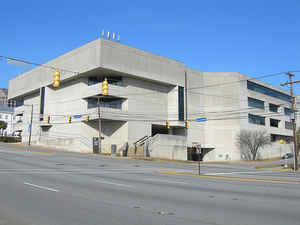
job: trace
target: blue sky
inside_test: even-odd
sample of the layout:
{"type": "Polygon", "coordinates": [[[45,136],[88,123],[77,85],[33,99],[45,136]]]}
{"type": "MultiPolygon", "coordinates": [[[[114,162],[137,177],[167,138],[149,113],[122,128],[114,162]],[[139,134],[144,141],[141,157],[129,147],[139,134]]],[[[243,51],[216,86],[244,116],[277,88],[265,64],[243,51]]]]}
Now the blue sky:
{"type": "MultiPolygon", "coordinates": [[[[246,1],[236,0],[220,0],[170,1],[166,0],[136,1],[100,1],[66,1],[62,0],[42,1],[10,1],[0,1],[0,55],[15,57],[39,63],[43,63],[100,36],[101,29],[117,32],[121,35],[121,42],[125,44],[184,62],[187,66],[203,71],[235,71],[244,73],[252,77],[264,74],[293,70],[300,70],[300,0],[250,0],[246,1]]],[[[0,60],[0,87],[8,87],[8,81],[24,69],[6,64],[0,60]]],[[[262,80],[279,87],[279,83],[287,80],[287,75],[276,76],[262,80]]],[[[300,94],[300,84],[296,84],[296,92],[300,94]]],[[[295,79],[300,79],[300,73],[296,73],[295,79]]]]}

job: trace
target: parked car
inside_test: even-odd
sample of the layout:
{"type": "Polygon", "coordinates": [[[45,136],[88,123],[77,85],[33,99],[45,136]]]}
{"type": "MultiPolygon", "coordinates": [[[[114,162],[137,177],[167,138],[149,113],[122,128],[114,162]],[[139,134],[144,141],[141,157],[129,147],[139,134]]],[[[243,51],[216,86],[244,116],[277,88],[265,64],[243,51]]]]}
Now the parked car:
{"type": "Polygon", "coordinates": [[[283,155],[282,158],[283,159],[288,158],[286,159],[293,158],[294,157],[293,153],[287,153],[283,155]]]}

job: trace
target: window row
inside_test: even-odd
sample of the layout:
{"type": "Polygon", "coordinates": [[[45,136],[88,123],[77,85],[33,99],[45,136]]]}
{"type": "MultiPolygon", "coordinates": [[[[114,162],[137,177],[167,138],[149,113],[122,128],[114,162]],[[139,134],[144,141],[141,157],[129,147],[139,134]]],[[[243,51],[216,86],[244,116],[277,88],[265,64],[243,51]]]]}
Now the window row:
{"type": "Polygon", "coordinates": [[[123,86],[123,84],[122,77],[114,76],[109,77],[105,76],[90,76],[92,77],[88,77],[88,86],[94,85],[100,83],[102,83],[105,77],[107,78],[108,83],[114,85],[119,86],[123,86]]]}
{"type": "MultiPolygon", "coordinates": [[[[261,125],[265,126],[265,117],[257,115],[252,114],[248,114],[248,122],[252,124],[261,125]]],[[[280,121],[280,120],[270,118],[270,127],[277,127],[278,129],[280,121]]],[[[285,121],[285,129],[292,129],[292,123],[288,121],[285,121]]]]}
{"type": "MultiPolygon", "coordinates": [[[[265,109],[265,105],[264,104],[265,102],[261,100],[249,97],[248,98],[248,106],[250,107],[262,109],[265,109]]],[[[279,108],[280,106],[275,104],[269,103],[269,110],[270,112],[274,112],[278,113],[279,112],[279,108]]],[[[288,116],[290,116],[292,113],[291,109],[289,108],[284,107],[284,114],[288,116]]]]}
{"type": "Polygon", "coordinates": [[[247,88],[250,90],[266,95],[283,100],[289,102],[291,102],[292,98],[291,96],[275,90],[258,84],[250,81],[247,81],[247,88]]]}

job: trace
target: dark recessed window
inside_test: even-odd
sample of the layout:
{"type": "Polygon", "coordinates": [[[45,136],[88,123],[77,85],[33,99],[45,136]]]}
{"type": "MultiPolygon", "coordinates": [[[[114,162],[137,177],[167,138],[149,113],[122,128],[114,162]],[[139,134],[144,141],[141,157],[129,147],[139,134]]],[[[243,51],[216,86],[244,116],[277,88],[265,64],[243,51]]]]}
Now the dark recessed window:
{"type": "Polygon", "coordinates": [[[279,125],[280,120],[272,119],[270,117],[270,126],[273,127],[277,127],[278,129],[279,125]]]}
{"type": "Polygon", "coordinates": [[[291,109],[287,108],[284,108],[284,114],[290,116],[292,113],[291,109]]]}
{"type": "Polygon", "coordinates": [[[283,140],[287,143],[288,143],[292,142],[292,138],[294,137],[290,136],[280,135],[275,134],[271,134],[271,139],[270,137],[271,142],[275,142],[278,141],[283,140]]]}
{"type": "Polygon", "coordinates": [[[45,95],[45,87],[42,87],[40,93],[40,121],[43,121],[44,107],[45,103],[44,105],[45,95]]]}
{"type": "Polygon", "coordinates": [[[178,119],[179,121],[183,121],[184,119],[184,88],[179,86],[178,89],[178,119]]]}
{"type": "MultiPolygon", "coordinates": [[[[112,76],[110,77],[106,77],[109,84],[118,86],[122,86],[123,85],[122,81],[122,77],[116,76],[112,76]]],[[[106,76],[90,76],[92,77],[88,77],[88,86],[94,85],[100,83],[102,83],[105,77],[106,76]]]]}
{"type": "Polygon", "coordinates": [[[260,116],[251,114],[248,114],[248,122],[252,124],[263,125],[265,125],[265,117],[260,116]]]}
{"type": "MultiPolygon", "coordinates": [[[[100,108],[107,108],[118,109],[122,109],[122,107],[123,99],[101,99],[99,103],[100,103],[100,108]]],[[[87,100],[88,102],[88,109],[93,108],[99,107],[98,106],[98,99],[92,98],[91,98],[87,100]]]]}
{"type": "Polygon", "coordinates": [[[288,129],[292,130],[292,126],[293,128],[292,123],[292,122],[285,121],[285,128],[288,129]]]}
{"type": "Polygon", "coordinates": [[[247,88],[250,90],[266,95],[283,100],[289,102],[291,102],[292,99],[291,96],[288,95],[275,90],[270,88],[265,87],[256,83],[249,81],[247,81],[247,88]]]}
{"type": "Polygon", "coordinates": [[[263,101],[256,99],[248,97],[248,106],[256,108],[264,109],[264,101],[263,101]]]}
{"type": "Polygon", "coordinates": [[[277,114],[279,107],[280,106],[270,103],[269,106],[269,111],[274,112],[276,112],[277,114]]]}

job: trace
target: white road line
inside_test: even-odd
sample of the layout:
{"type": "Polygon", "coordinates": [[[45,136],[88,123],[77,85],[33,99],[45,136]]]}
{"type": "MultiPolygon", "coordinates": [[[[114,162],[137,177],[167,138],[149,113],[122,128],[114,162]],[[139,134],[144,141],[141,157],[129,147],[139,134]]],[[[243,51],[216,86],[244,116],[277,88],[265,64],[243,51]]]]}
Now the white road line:
{"type": "Polygon", "coordinates": [[[24,181],[24,185],[26,185],[34,187],[41,189],[50,191],[55,192],[59,192],[59,190],[43,186],[36,185],[31,183],[25,182],[24,181]]]}
{"type": "Polygon", "coordinates": [[[96,182],[105,184],[109,184],[113,185],[126,187],[133,188],[133,186],[124,184],[111,182],[103,180],[93,180],[96,182]]]}
{"type": "Polygon", "coordinates": [[[142,180],[149,181],[155,181],[164,183],[168,183],[181,184],[188,184],[186,182],[176,181],[171,181],[156,179],[152,179],[148,178],[150,179],[144,179],[142,180]]]}
{"type": "Polygon", "coordinates": [[[235,172],[218,173],[206,173],[202,175],[226,175],[241,174],[258,174],[262,173],[260,174],[269,173],[274,173],[277,171],[237,171],[235,172]]]}

